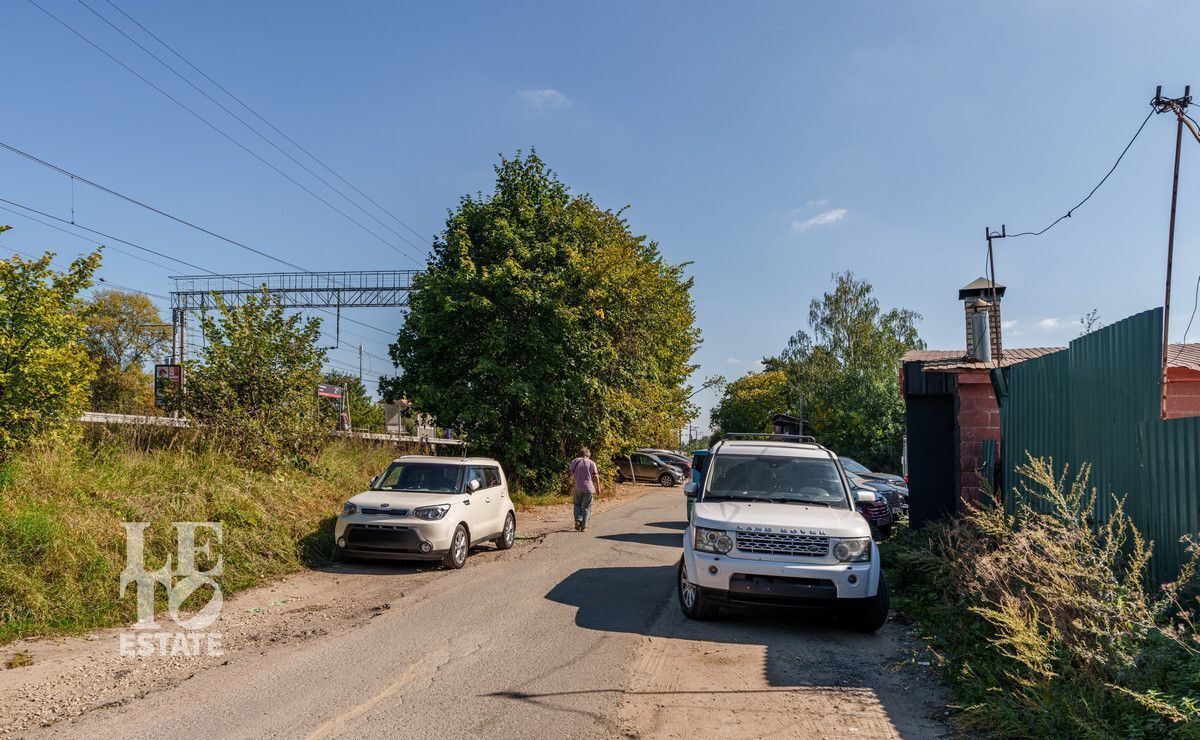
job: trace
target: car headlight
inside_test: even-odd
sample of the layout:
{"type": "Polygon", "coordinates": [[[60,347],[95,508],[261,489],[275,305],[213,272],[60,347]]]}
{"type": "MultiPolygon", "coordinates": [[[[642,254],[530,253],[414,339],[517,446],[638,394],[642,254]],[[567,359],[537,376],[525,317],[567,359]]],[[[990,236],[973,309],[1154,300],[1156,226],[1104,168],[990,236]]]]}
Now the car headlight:
{"type": "Polygon", "coordinates": [[[417,518],[425,520],[438,520],[443,518],[450,509],[450,504],[443,504],[434,506],[422,507],[414,509],[412,513],[417,518]]]}
{"type": "Polygon", "coordinates": [[[868,536],[863,538],[848,538],[839,540],[834,546],[832,551],[835,558],[841,562],[862,562],[869,561],[871,556],[871,540],[868,536]]]}
{"type": "Polygon", "coordinates": [[[696,527],[694,531],[693,546],[694,550],[723,554],[730,552],[733,547],[733,541],[726,531],[696,527]]]}
{"type": "Polygon", "coordinates": [[[350,502],[344,503],[343,515],[352,515],[358,513],[358,508],[356,504],[350,502]]]}

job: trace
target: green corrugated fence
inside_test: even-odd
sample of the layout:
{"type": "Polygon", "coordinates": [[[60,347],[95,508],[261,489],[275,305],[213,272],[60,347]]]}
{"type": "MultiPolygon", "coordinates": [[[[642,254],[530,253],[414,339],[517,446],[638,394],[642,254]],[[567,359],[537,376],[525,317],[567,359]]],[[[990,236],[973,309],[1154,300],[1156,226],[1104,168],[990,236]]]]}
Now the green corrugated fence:
{"type": "Polygon", "coordinates": [[[1162,310],[1154,308],[1073,340],[1067,350],[1015,365],[1005,370],[1007,393],[1001,404],[1003,481],[1010,490],[1018,479],[1015,469],[1025,461],[1025,453],[1053,459],[1057,472],[1068,464],[1073,474],[1083,462],[1092,464],[1091,484],[1100,492],[1096,515],[1103,518],[1113,511],[1110,493],[1125,497],[1127,510],[1144,536],[1155,541],[1155,557],[1151,565],[1153,577],[1160,582],[1173,578],[1186,557],[1182,536],[1200,532],[1200,418],[1164,420],[1160,419],[1162,310]]]}

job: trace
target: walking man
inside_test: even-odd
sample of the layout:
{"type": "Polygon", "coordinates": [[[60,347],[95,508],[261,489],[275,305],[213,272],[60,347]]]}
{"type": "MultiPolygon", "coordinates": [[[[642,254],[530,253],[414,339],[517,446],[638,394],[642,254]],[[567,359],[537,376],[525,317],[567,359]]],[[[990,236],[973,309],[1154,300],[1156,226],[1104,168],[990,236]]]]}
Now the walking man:
{"type": "Polygon", "coordinates": [[[585,531],[590,514],[594,495],[598,491],[599,485],[598,469],[595,463],[590,459],[590,451],[585,447],[579,451],[579,456],[572,460],[569,467],[572,478],[575,527],[576,531],[585,531]]]}

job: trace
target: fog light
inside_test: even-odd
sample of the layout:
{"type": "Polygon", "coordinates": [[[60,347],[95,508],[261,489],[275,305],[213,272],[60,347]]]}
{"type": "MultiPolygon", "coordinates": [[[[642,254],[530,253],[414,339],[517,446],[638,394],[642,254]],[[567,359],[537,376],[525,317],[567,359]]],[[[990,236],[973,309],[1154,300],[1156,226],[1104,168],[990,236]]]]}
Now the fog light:
{"type": "Polygon", "coordinates": [[[432,549],[432,545],[428,542],[422,542],[420,546],[420,550],[424,553],[429,553],[432,549]]]}
{"type": "Polygon", "coordinates": [[[712,575],[716,575],[718,572],[718,568],[714,565],[710,565],[708,568],[708,572],[712,575]]]}
{"type": "Polygon", "coordinates": [[[337,545],[340,547],[344,548],[346,545],[346,540],[344,537],[340,537],[337,541],[337,545]]]}
{"type": "Polygon", "coordinates": [[[853,585],[857,584],[858,580],[857,575],[852,574],[847,577],[848,584],[853,585]]]}

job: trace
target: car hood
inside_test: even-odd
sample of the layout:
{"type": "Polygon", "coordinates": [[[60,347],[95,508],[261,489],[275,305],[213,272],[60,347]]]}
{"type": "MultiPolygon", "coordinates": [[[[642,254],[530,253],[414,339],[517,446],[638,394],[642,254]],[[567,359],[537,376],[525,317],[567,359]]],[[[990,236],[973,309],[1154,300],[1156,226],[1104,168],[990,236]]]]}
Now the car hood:
{"type": "Polygon", "coordinates": [[[743,502],[719,501],[709,503],[703,502],[696,504],[693,513],[693,523],[697,526],[715,529],[735,530],[741,527],[761,528],[765,531],[806,534],[810,533],[838,537],[870,536],[870,526],[856,510],[763,502],[743,502]]]}
{"type": "Polygon", "coordinates": [[[904,481],[903,477],[894,474],[872,473],[861,473],[859,476],[870,481],[879,481],[894,484],[898,487],[908,487],[904,481]]]}
{"type": "Polygon", "coordinates": [[[403,508],[412,509],[417,507],[453,503],[463,500],[468,497],[464,494],[430,493],[423,493],[392,491],[369,490],[358,494],[350,498],[349,502],[361,507],[384,508],[398,509],[403,508]]]}

